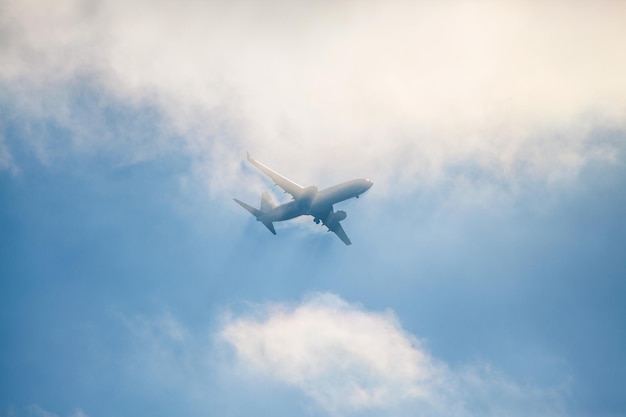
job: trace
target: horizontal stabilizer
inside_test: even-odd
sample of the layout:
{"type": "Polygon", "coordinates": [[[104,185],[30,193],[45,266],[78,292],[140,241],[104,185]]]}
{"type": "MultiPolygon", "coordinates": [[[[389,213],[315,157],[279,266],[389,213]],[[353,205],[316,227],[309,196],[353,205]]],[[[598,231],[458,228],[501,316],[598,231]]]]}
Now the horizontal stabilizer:
{"type": "Polygon", "coordinates": [[[271,232],[275,235],[276,235],[276,232],[272,222],[262,222],[270,231],[271,232]]]}
{"type": "Polygon", "coordinates": [[[233,200],[248,211],[253,215],[258,218],[262,213],[261,211],[237,199],[233,199],[233,200]]]}
{"type": "Polygon", "coordinates": [[[257,221],[261,221],[268,229],[272,233],[276,236],[276,232],[272,222],[270,221],[265,221],[260,218],[263,214],[263,212],[237,199],[232,199],[249,212],[254,216],[256,217],[257,221]]]}

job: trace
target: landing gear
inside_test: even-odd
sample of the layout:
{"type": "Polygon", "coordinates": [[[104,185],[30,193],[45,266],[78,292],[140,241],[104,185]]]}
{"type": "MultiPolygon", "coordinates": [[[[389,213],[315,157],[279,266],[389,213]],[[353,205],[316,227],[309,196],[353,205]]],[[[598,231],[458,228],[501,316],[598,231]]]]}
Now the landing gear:
{"type": "Polygon", "coordinates": [[[314,222],[317,224],[321,223],[320,222],[320,219],[318,218],[314,218],[314,222]]]}

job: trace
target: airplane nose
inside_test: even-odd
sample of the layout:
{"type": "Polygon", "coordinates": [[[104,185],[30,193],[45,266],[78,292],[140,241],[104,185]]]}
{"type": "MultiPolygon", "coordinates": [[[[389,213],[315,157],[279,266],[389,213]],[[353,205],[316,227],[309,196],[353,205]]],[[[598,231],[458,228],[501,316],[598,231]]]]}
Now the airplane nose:
{"type": "Polygon", "coordinates": [[[374,183],[372,183],[374,182],[368,179],[365,179],[365,189],[368,190],[370,189],[368,188],[371,188],[374,183]]]}

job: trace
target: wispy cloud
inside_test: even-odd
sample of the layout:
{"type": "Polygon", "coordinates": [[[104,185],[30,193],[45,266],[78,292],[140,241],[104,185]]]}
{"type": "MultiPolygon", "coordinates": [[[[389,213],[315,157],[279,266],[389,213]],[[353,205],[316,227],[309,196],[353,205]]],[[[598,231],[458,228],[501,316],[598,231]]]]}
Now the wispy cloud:
{"type": "Polygon", "coordinates": [[[16,165],[12,156],[2,136],[0,136],[0,170],[8,170],[13,174],[17,174],[18,170],[17,165],[16,165]]]}
{"type": "Polygon", "coordinates": [[[194,336],[177,320],[169,312],[155,318],[148,318],[143,316],[125,317],[119,317],[125,325],[131,342],[128,352],[129,356],[127,373],[129,378],[137,378],[145,383],[160,385],[180,384],[187,380],[199,381],[197,374],[200,370],[204,357],[200,352],[205,351],[199,345],[206,341],[194,336]]]}
{"type": "Polygon", "coordinates": [[[230,317],[225,324],[220,336],[235,349],[235,364],[240,367],[242,375],[261,375],[299,388],[330,414],[341,415],[371,410],[402,411],[402,415],[445,415],[449,416],[490,415],[518,416],[527,415],[564,415],[562,393],[560,389],[541,389],[519,383],[485,364],[476,364],[455,369],[431,355],[415,337],[404,330],[392,312],[371,312],[331,294],[315,294],[298,305],[270,304],[260,306],[253,314],[230,317]]]}
{"type": "MultiPolygon", "coordinates": [[[[59,415],[55,413],[49,411],[43,408],[37,404],[32,404],[25,408],[26,412],[25,416],[32,417],[59,417],[59,415]]],[[[69,417],[89,417],[82,409],[78,408],[72,413],[67,416],[69,417]]]]}
{"type": "Polygon", "coordinates": [[[25,112],[43,98],[49,85],[65,86],[77,77],[86,77],[121,104],[159,108],[165,120],[161,133],[140,139],[148,145],[130,148],[137,155],[154,155],[169,148],[161,142],[174,133],[186,137],[179,146],[213,168],[205,173],[214,190],[231,186],[223,179],[236,175],[244,148],[255,150],[283,162],[283,168],[303,183],[340,176],[368,175],[380,182],[404,186],[445,177],[455,168],[469,163],[496,177],[514,181],[520,176],[548,180],[574,176],[589,160],[610,159],[614,145],[594,139],[597,129],[625,130],[626,94],[626,61],[621,59],[626,30],[620,18],[626,11],[622,2],[553,2],[549,4],[521,2],[438,3],[434,2],[351,2],[293,3],[278,0],[260,3],[243,0],[231,2],[135,2],[66,0],[52,4],[8,0],[3,7],[0,79],[25,112]]]}

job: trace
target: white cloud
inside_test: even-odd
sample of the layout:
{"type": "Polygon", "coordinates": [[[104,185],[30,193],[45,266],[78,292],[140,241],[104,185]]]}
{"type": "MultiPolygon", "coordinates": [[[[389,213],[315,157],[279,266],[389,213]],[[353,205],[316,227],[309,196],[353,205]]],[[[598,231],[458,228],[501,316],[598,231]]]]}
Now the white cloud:
{"type": "Polygon", "coordinates": [[[392,313],[380,315],[358,311],[336,296],[322,295],[311,299],[302,305],[292,309],[281,306],[273,306],[269,308],[267,319],[261,322],[248,318],[237,319],[227,325],[221,336],[236,348],[238,358],[243,364],[297,386],[330,410],[357,409],[396,402],[404,398],[430,397],[428,383],[434,376],[434,365],[429,357],[418,348],[418,341],[403,333],[392,313]]]}
{"type": "Polygon", "coordinates": [[[403,329],[392,312],[370,312],[330,294],[316,294],[298,305],[272,304],[261,306],[254,314],[228,318],[220,335],[235,351],[235,363],[239,366],[242,377],[259,375],[297,387],[315,401],[321,408],[334,415],[364,412],[374,409],[395,412],[402,410],[402,415],[444,415],[448,416],[489,415],[509,416],[518,415],[563,415],[561,392],[557,389],[543,390],[519,384],[486,365],[472,365],[455,370],[435,358],[423,348],[418,340],[403,329]]]}
{"type": "MultiPolygon", "coordinates": [[[[610,158],[613,145],[594,140],[595,129],[626,130],[626,60],[622,52],[626,31],[621,18],[626,11],[624,2],[439,2],[319,2],[187,1],[179,2],[66,0],[46,3],[19,0],[3,3],[0,78],[8,85],[26,86],[26,92],[8,88],[35,104],[50,83],[64,85],[78,75],[88,76],[108,94],[131,105],[157,105],[167,119],[165,132],[184,134],[186,150],[211,166],[207,176],[214,189],[231,187],[245,148],[280,162],[285,173],[305,183],[346,176],[369,176],[382,183],[405,186],[446,176],[451,167],[470,163],[501,179],[515,181],[519,176],[548,180],[574,176],[589,160],[610,158]]],[[[133,153],[153,155],[168,146],[152,138],[141,138],[152,146],[131,147],[133,153]]]]}

